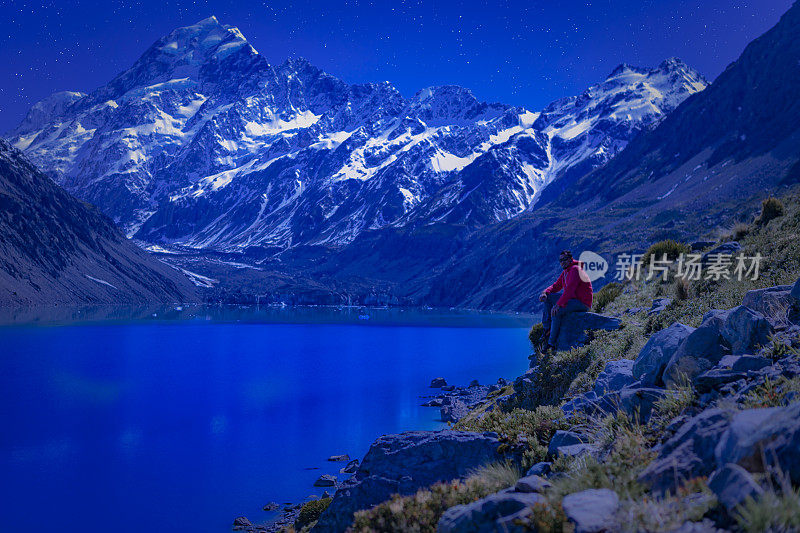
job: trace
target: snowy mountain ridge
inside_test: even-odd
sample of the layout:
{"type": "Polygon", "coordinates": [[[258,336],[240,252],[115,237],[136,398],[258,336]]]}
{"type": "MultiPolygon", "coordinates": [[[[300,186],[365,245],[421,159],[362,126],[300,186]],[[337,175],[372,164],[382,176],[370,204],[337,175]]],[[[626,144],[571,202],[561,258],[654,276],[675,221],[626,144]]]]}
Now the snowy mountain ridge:
{"type": "Polygon", "coordinates": [[[653,70],[620,65],[608,78],[577,96],[559,99],[538,112],[501,104],[481,102],[467,89],[456,86],[429,87],[406,99],[388,82],[350,85],[297,58],[271,66],[236,29],[211,17],[158,39],[130,68],[93,93],[58,93],[36,104],[9,139],[69,192],[100,207],[131,235],[146,242],[238,252],[252,246],[284,248],[300,244],[346,244],[368,229],[447,222],[477,227],[514,217],[535,203],[543,188],[566,173],[588,171],[612,158],[641,130],[652,127],[687,97],[708,86],[703,77],[677,59],[668,59],[653,70]]]}

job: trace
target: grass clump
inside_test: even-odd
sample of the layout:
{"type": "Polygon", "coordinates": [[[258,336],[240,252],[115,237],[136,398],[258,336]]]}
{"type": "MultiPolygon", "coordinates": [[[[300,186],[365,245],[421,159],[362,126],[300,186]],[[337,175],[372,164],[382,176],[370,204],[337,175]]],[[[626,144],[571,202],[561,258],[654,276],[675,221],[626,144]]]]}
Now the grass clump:
{"type": "Polygon", "coordinates": [[[654,404],[650,424],[653,428],[664,428],[675,418],[684,412],[695,400],[696,396],[690,380],[684,375],[670,389],[664,397],[660,399],[654,404]]]}
{"type": "Polygon", "coordinates": [[[364,533],[380,531],[397,531],[427,533],[434,533],[440,518],[447,509],[454,506],[473,502],[490,494],[514,484],[521,474],[513,465],[505,463],[494,463],[480,468],[463,480],[437,483],[428,488],[421,489],[411,496],[394,495],[391,499],[371,509],[357,512],[352,526],[349,531],[364,533]]]}
{"type": "Polygon", "coordinates": [[[691,246],[672,239],[666,239],[652,244],[646,251],[642,257],[642,262],[643,268],[648,268],[652,257],[656,260],[661,260],[665,254],[668,260],[675,260],[682,254],[687,254],[691,252],[691,246]]]}
{"type": "Polygon", "coordinates": [[[785,211],[785,208],[783,204],[779,199],[770,196],[763,201],[761,211],[754,221],[755,224],[760,225],[765,225],[770,221],[784,215],[785,211]]]}
{"type": "Polygon", "coordinates": [[[305,527],[314,524],[319,518],[324,510],[330,505],[332,498],[323,498],[318,500],[311,500],[303,505],[297,518],[294,523],[294,528],[299,531],[305,527]]]}
{"type": "Polygon", "coordinates": [[[791,532],[800,530],[800,489],[794,489],[787,487],[779,493],[774,490],[769,490],[757,499],[749,498],[738,508],[735,518],[740,530],[747,532],[758,533],[767,531],[772,532],[791,532]]]}
{"type": "Polygon", "coordinates": [[[617,282],[611,282],[602,287],[594,296],[594,311],[600,313],[611,303],[619,297],[622,292],[623,286],[617,282]]]}
{"type": "Polygon", "coordinates": [[[527,441],[527,449],[523,456],[524,467],[528,467],[536,462],[544,460],[547,450],[547,444],[557,430],[569,427],[560,408],[553,406],[540,406],[534,410],[514,409],[509,412],[495,410],[484,414],[478,418],[465,417],[454,425],[454,429],[481,432],[493,431],[501,435],[501,440],[505,443],[518,443],[522,437],[527,441]]]}
{"type": "Polygon", "coordinates": [[[800,377],[787,378],[782,376],[775,380],[768,378],[765,379],[764,383],[747,393],[742,400],[740,407],[747,409],[783,406],[787,404],[787,396],[793,393],[800,393],[800,377]]]}

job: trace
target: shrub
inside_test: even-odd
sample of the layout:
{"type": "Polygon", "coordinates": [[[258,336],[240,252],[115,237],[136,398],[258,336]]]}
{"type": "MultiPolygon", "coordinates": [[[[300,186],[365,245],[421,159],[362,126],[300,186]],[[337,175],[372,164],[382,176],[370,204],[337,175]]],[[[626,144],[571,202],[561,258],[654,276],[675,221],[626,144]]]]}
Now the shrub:
{"type": "Polygon", "coordinates": [[[678,258],[682,253],[687,254],[691,252],[690,246],[671,239],[667,239],[652,244],[646,251],[642,257],[642,265],[643,269],[648,269],[652,255],[656,260],[660,260],[666,253],[667,259],[674,260],[678,258]]]}
{"type": "Polygon", "coordinates": [[[294,527],[299,530],[306,526],[311,524],[317,521],[324,510],[328,507],[332,500],[332,498],[321,498],[323,499],[309,501],[303,505],[297,518],[294,523],[294,527]]]}
{"type": "Polygon", "coordinates": [[[783,203],[778,199],[774,197],[769,197],[762,201],[762,207],[761,212],[754,221],[754,224],[763,225],[774,219],[784,215],[785,211],[783,203]]]}
{"type": "Polygon", "coordinates": [[[544,333],[544,329],[543,324],[537,323],[532,326],[529,332],[528,338],[530,342],[533,349],[536,350],[538,346],[542,341],[542,337],[544,333]]]}
{"type": "Polygon", "coordinates": [[[600,313],[621,294],[623,288],[621,284],[616,282],[611,282],[600,289],[594,296],[594,311],[600,313]]]}

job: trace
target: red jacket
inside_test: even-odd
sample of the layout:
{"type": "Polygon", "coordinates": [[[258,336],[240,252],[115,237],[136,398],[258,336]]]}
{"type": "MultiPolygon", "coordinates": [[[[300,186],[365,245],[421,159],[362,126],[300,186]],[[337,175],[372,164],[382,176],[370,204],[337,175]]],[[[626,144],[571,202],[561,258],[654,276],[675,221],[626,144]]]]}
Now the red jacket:
{"type": "Polygon", "coordinates": [[[570,299],[576,298],[591,309],[593,297],[593,291],[591,282],[583,271],[579,261],[573,260],[572,265],[563,270],[556,281],[544,291],[547,294],[557,292],[563,289],[563,293],[556,304],[563,308],[570,299]]]}

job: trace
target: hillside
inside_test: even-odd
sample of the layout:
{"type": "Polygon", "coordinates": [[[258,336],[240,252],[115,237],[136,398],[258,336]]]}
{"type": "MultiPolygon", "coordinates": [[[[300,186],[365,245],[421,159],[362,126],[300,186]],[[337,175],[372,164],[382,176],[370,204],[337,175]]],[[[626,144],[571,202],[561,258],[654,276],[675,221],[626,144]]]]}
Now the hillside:
{"type": "Polygon", "coordinates": [[[111,221],[94,207],[74,198],[38,170],[18,151],[0,139],[0,276],[0,306],[67,305],[94,303],[118,304],[191,302],[199,299],[195,288],[186,276],[169,266],[158,261],[129,241],[111,221]]]}

